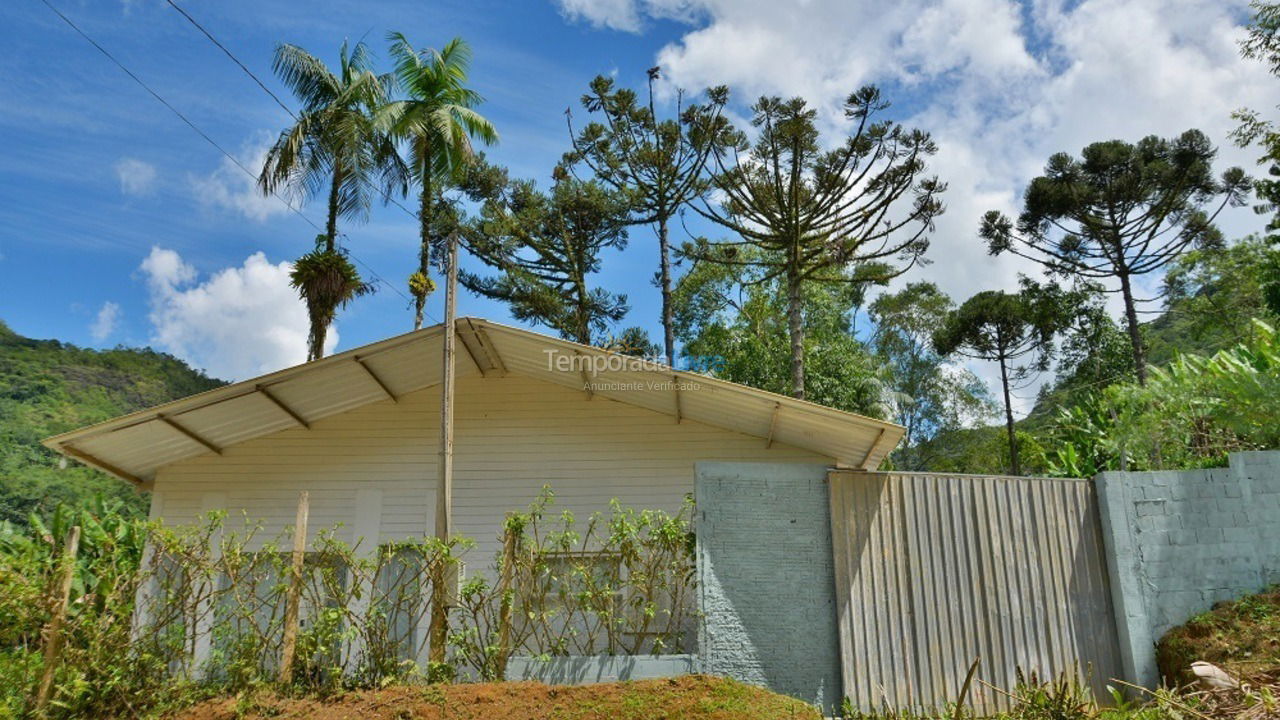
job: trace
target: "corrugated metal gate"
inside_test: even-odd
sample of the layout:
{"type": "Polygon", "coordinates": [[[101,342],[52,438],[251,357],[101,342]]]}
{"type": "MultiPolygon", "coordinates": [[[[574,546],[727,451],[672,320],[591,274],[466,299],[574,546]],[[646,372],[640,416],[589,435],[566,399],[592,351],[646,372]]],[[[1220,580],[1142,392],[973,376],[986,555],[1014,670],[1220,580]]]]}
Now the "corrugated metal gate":
{"type": "MultiPolygon", "coordinates": [[[[844,693],[859,708],[939,707],[955,699],[972,660],[982,658],[977,677],[1000,688],[1013,689],[1017,667],[1046,679],[1064,672],[1089,674],[1098,693],[1122,671],[1094,487],[1088,480],[837,471],[830,473],[829,489],[844,693]]],[[[1006,697],[975,681],[969,700],[982,712],[1006,708],[1006,697]]]]}

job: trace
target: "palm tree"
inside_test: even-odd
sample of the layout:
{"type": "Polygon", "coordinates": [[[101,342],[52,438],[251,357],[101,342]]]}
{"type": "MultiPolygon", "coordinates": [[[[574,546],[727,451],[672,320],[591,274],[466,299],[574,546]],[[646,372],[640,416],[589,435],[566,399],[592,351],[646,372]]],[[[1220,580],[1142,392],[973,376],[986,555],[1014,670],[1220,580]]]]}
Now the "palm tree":
{"type": "Polygon", "coordinates": [[[469,44],[456,37],[438,51],[428,48],[417,51],[401,32],[388,35],[397,81],[408,98],[388,103],[381,111],[382,123],[396,136],[407,140],[409,147],[409,172],[419,187],[420,248],[418,269],[409,280],[409,288],[415,299],[414,329],[421,328],[426,298],[433,288],[429,276],[432,242],[431,226],[445,189],[455,183],[461,170],[473,158],[472,138],[489,145],[498,141],[498,135],[493,125],[473,109],[484,100],[477,92],[465,86],[471,55],[469,44]]]}
{"type": "Polygon", "coordinates": [[[327,202],[326,226],[314,250],[303,257],[309,267],[294,269],[293,284],[307,304],[311,322],[308,361],[321,357],[327,328],[338,308],[355,297],[370,292],[336,244],[338,219],[366,220],[375,194],[389,198],[391,191],[407,192],[407,172],[390,135],[375,128],[375,111],[386,101],[394,80],[390,74],[377,75],[372,69],[372,55],[362,42],[350,49],[345,41],[340,51],[338,72],[331,71],[322,61],[296,45],[284,44],[277,47],[272,69],[303,105],[293,124],[282,131],[266,155],[258,186],[267,195],[283,189],[301,201],[325,194],[327,202]]]}

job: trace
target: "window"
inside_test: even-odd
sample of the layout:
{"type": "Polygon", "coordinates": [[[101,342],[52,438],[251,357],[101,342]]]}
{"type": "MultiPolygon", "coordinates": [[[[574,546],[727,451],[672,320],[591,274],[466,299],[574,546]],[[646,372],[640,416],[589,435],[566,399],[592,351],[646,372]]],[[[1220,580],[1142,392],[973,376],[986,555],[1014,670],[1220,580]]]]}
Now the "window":
{"type": "Polygon", "coordinates": [[[531,578],[534,592],[540,594],[548,611],[555,609],[561,610],[616,613],[620,605],[623,569],[621,556],[615,553],[593,552],[544,552],[536,566],[538,572],[531,578]]]}
{"type": "MultiPolygon", "coordinates": [[[[289,553],[260,553],[251,554],[247,562],[234,568],[234,578],[225,572],[219,576],[213,621],[213,650],[222,661],[256,662],[266,671],[273,671],[279,664],[288,594],[291,557],[289,553]]],[[[316,629],[324,610],[341,607],[346,594],[347,567],[331,556],[308,551],[305,556],[299,607],[299,632],[304,633],[316,629]]],[[[341,650],[338,629],[323,629],[326,637],[334,630],[321,653],[321,661],[339,657],[341,650]]]]}

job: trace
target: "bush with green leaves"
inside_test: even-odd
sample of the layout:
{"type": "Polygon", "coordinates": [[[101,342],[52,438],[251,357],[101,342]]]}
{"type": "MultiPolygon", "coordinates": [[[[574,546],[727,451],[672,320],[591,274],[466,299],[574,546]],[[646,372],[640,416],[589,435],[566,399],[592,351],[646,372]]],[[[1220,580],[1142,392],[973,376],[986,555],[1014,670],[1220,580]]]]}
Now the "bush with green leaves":
{"type": "Polygon", "coordinates": [[[1280,334],[1268,324],[1255,319],[1252,337],[1237,345],[1208,356],[1181,354],[1165,367],[1152,369],[1147,384],[1121,383],[1091,395],[1072,407],[1060,410],[1051,425],[1048,462],[1052,474],[1085,478],[1101,471],[1120,469],[1122,464],[1131,470],[1196,468],[1225,466],[1229,452],[1280,448],[1280,427],[1274,422],[1276,401],[1280,396],[1280,334]]]}
{"type": "Polygon", "coordinates": [[[354,687],[379,687],[393,682],[504,678],[507,659],[513,655],[631,654],[673,652],[687,635],[693,576],[689,504],[678,514],[625,508],[617,503],[578,526],[571,512],[552,513],[553,494],[547,488],[526,512],[509,514],[503,533],[504,547],[491,565],[463,583],[449,609],[446,662],[427,662],[428,620],[433,578],[455,578],[473,542],[423,537],[376,545],[343,542],[337,527],[315,533],[295,576],[291,530],[266,539],[260,524],[214,512],[199,524],[174,528],[129,517],[108,502],[83,510],[60,509],[49,518],[32,517],[28,527],[0,526],[0,720],[28,715],[43,668],[44,630],[53,612],[64,541],[74,525],[82,532],[55,678],[50,717],[130,717],[159,713],[215,692],[249,693],[279,683],[289,595],[296,592],[300,615],[288,692],[322,696],[354,687]]]}
{"type": "Polygon", "coordinates": [[[485,680],[504,677],[507,659],[514,654],[549,660],[552,656],[661,654],[685,651],[689,637],[695,565],[691,527],[692,499],[674,515],[663,511],[626,509],[614,499],[608,513],[596,513],[580,524],[572,512],[551,513],[554,496],[548,488],[522,513],[509,515],[503,527],[503,545],[490,576],[476,576],[461,587],[451,641],[458,661],[468,673],[485,680]]]}

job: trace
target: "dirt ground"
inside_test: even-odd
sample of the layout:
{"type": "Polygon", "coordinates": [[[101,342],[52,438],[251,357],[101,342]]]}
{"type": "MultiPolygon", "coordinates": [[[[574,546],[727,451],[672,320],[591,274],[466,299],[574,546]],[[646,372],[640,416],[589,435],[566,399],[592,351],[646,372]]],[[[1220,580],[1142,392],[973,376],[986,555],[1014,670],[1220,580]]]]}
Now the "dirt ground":
{"type": "Polygon", "coordinates": [[[551,686],[530,682],[444,685],[400,686],[374,691],[355,691],[324,700],[283,698],[269,694],[207,701],[173,716],[171,720],[254,720],[302,718],[313,720],[736,720],[819,720],[818,711],[803,702],[729,680],[699,676],[582,686],[551,686]]]}

